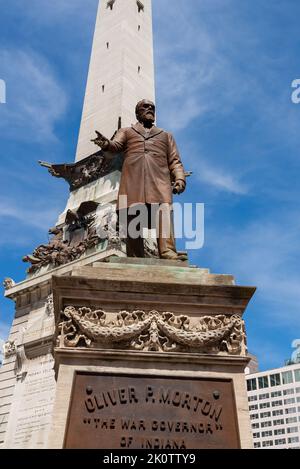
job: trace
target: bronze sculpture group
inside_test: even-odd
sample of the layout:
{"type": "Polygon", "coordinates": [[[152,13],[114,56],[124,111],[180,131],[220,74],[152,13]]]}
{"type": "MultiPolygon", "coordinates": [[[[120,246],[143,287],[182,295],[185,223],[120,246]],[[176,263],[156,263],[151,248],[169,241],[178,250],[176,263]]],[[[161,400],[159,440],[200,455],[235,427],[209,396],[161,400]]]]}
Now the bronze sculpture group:
{"type": "MultiPolygon", "coordinates": [[[[186,253],[177,253],[173,231],[172,208],[172,193],[180,195],[186,188],[186,176],[175,141],[171,133],[155,126],[155,104],[148,100],[141,100],[136,107],[137,123],[129,127],[118,129],[111,141],[96,130],[97,137],[92,140],[102,150],[79,163],[56,165],[40,162],[54,177],[63,177],[69,182],[71,191],[76,189],[105,173],[111,166],[109,162],[117,155],[122,155],[123,163],[117,205],[118,222],[117,229],[117,239],[126,238],[127,257],[140,257],[155,256],[144,241],[143,228],[155,228],[157,241],[158,255],[161,259],[187,261],[186,253]],[[139,230],[133,235],[129,227],[138,219],[134,226],[139,230]],[[140,218],[142,212],[145,216],[140,218]]],[[[96,246],[103,239],[97,233],[92,212],[96,210],[97,203],[90,201],[84,201],[76,212],[68,211],[65,222],[65,229],[58,227],[48,231],[54,236],[47,245],[39,245],[31,255],[24,256],[23,261],[32,263],[27,272],[35,273],[43,266],[51,265],[55,267],[65,264],[81,257],[87,250],[96,246]]]]}

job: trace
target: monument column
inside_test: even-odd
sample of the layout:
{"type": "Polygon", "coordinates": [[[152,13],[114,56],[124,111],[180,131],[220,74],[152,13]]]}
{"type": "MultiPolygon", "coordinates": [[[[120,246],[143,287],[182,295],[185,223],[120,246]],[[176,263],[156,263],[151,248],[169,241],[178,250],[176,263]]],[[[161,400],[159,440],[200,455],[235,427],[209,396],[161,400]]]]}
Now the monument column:
{"type": "MultiPolygon", "coordinates": [[[[70,195],[66,209],[50,232],[52,239],[46,244],[42,244],[22,260],[31,263],[26,280],[17,284],[10,278],[5,279],[6,296],[16,302],[16,312],[9,339],[5,345],[5,361],[0,373],[0,446],[7,448],[132,448],[158,449],[211,448],[247,448],[252,446],[244,370],[248,362],[243,314],[254,292],[254,287],[237,286],[232,275],[211,274],[208,269],[197,268],[184,261],[158,259],[153,249],[148,249],[148,258],[127,258],[123,240],[111,229],[121,169],[115,162],[108,162],[91,141],[95,128],[109,138],[120,127],[128,126],[136,120],[134,113],[137,101],[144,98],[154,100],[154,85],[151,0],[101,0],[98,13],[75,164],[53,164],[42,162],[53,176],[63,178],[70,184],[70,195]]],[[[156,136],[162,149],[162,168],[169,170],[171,165],[165,157],[171,136],[165,137],[162,129],[155,129],[153,134],[145,132],[139,144],[151,147],[156,136]]],[[[163,185],[172,192],[171,176],[163,185]]],[[[158,157],[153,150],[153,163],[156,168],[158,157]]]]}
{"type": "Polygon", "coordinates": [[[134,112],[136,103],[143,98],[155,101],[154,79],[152,16],[152,0],[101,0],[99,5],[85,95],[76,156],[77,161],[95,153],[95,145],[90,141],[96,128],[100,131],[110,139],[119,127],[131,126],[136,120],[134,112]]]}

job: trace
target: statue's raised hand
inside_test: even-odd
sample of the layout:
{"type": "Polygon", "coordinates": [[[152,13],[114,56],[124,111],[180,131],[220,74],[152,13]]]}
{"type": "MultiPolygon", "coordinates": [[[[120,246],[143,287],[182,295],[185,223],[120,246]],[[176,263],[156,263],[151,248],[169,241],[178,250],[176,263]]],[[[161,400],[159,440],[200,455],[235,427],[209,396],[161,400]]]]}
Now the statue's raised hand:
{"type": "Polygon", "coordinates": [[[97,137],[96,138],[91,140],[93,142],[102,149],[104,150],[107,149],[107,148],[109,144],[109,140],[99,132],[96,130],[97,137]]]}

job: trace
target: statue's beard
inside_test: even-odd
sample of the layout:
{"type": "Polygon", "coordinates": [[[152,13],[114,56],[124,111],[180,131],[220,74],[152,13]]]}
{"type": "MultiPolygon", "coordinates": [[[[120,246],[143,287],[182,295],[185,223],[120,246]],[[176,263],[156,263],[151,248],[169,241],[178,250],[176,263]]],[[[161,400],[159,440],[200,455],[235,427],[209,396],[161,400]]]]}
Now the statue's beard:
{"type": "Polygon", "coordinates": [[[139,119],[137,120],[143,124],[149,125],[153,125],[155,121],[155,115],[153,113],[149,112],[145,112],[145,113],[139,115],[139,119]]]}

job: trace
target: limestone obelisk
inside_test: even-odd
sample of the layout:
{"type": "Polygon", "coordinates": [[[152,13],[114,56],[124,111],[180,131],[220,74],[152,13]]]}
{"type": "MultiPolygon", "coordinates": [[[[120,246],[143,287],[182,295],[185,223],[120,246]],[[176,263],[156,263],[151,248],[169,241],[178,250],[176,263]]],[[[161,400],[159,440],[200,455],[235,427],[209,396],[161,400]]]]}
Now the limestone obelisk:
{"type": "Polygon", "coordinates": [[[101,0],[98,12],[91,57],[76,156],[76,161],[95,153],[95,145],[90,141],[96,128],[109,138],[121,126],[129,126],[136,121],[134,113],[135,106],[138,101],[145,98],[154,101],[154,75],[153,52],[152,17],[151,0],[109,0],[101,0]]]}

